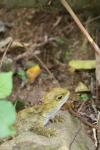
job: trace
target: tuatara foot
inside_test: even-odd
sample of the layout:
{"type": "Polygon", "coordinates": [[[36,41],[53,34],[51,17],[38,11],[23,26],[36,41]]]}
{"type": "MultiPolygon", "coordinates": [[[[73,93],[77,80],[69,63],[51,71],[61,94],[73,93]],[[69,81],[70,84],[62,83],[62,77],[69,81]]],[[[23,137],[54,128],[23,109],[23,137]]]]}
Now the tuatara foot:
{"type": "Polygon", "coordinates": [[[64,119],[61,115],[57,115],[52,119],[50,120],[54,123],[56,123],[63,122],[64,120],[64,119]]]}
{"type": "Polygon", "coordinates": [[[39,135],[45,136],[48,137],[55,136],[56,134],[56,130],[52,128],[47,128],[43,126],[35,126],[30,129],[30,130],[39,135]]]}

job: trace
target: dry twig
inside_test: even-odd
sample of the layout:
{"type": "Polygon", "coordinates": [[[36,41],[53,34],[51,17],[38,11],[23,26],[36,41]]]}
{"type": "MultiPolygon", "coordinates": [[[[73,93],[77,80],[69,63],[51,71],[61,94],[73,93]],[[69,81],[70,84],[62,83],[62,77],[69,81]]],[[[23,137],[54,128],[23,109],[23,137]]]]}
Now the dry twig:
{"type": "Polygon", "coordinates": [[[67,2],[66,0],[60,0],[60,1],[62,4],[66,9],[72,17],[76,23],[77,25],[85,36],[92,46],[97,53],[97,55],[98,53],[100,57],[100,50],[99,46],[98,46],[90,35],[82,24],[79,19],[74,12],[67,2]]]}
{"type": "Polygon", "coordinates": [[[5,50],[0,62],[0,71],[3,63],[3,61],[4,59],[7,53],[7,52],[11,46],[13,41],[12,38],[8,45],[6,49],[5,50]]]}
{"type": "Polygon", "coordinates": [[[80,120],[81,118],[81,120],[84,124],[90,126],[88,127],[94,128],[100,131],[100,127],[97,125],[95,125],[89,122],[79,114],[76,112],[71,108],[70,107],[69,111],[71,114],[79,118],[80,120]]]}
{"type": "Polygon", "coordinates": [[[50,39],[47,39],[40,43],[36,43],[32,45],[30,49],[26,49],[28,48],[24,45],[23,46],[27,51],[21,54],[14,58],[14,61],[17,61],[23,58],[31,58],[35,55],[34,52],[36,49],[44,46],[50,42],[54,41],[56,39],[52,38],[48,38],[50,39]]]}
{"type": "Polygon", "coordinates": [[[44,46],[48,43],[53,41],[56,39],[54,38],[48,38],[50,39],[46,38],[45,37],[45,41],[42,42],[37,44],[38,43],[33,44],[30,49],[27,49],[27,46],[26,48],[24,44],[23,46],[26,50],[27,51],[23,53],[14,58],[14,61],[17,61],[23,58],[32,58],[33,57],[37,59],[40,64],[48,73],[53,80],[54,78],[54,81],[58,84],[56,85],[60,86],[59,83],[51,72],[48,68],[43,62],[34,52],[36,49],[44,46]]]}

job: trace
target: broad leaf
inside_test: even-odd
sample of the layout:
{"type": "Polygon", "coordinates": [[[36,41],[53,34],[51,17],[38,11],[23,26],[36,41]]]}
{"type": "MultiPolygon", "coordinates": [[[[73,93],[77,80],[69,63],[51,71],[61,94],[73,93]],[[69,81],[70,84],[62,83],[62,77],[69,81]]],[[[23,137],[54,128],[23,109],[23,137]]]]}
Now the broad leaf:
{"type": "Polygon", "coordinates": [[[12,90],[12,72],[4,72],[0,73],[0,99],[1,99],[5,98],[11,94],[12,90]]]}
{"type": "Polygon", "coordinates": [[[6,100],[1,100],[0,103],[0,138],[6,137],[7,136],[11,136],[15,134],[15,131],[12,125],[15,123],[16,119],[16,113],[15,108],[12,103],[6,100]]]}
{"type": "Polygon", "coordinates": [[[90,92],[89,88],[82,82],[79,82],[75,90],[75,92],[90,92]]]}
{"type": "Polygon", "coordinates": [[[69,61],[69,63],[70,71],[74,72],[76,70],[89,70],[97,68],[96,67],[96,61],[94,60],[73,60],[69,61]]]}
{"type": "Polygon", "coordinates": [[[90,99],[90,95],[89,95],[85,93],[82,94],[81,93],[79,99],[82,101],[86,101],[90,99]]]}
{"type": "Polygon", "coordinates": [[[20,79],[24,81],[27,80],[26,74],[24,70],[20,69],[17,73],[17,75],[20,79]]]}
{"type": "Polygon", "coordinates": [[[11,126],[12,127],[1,124],[0,127],[0,138],[6,138],[6,137],[15,135],[16,133],[15,129],[11,126]]]}

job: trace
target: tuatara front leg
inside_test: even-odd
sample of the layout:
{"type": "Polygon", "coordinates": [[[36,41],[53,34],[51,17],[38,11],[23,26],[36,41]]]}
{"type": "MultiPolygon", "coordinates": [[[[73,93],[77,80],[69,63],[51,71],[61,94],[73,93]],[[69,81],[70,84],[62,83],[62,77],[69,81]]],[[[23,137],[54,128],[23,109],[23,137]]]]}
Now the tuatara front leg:
{"type": "Polygon", "coordinates": [[[48,128],[41,125],[36,125],[34,126],[30,129],[30,130],[35,133],[39,135],[45,136],[48,137],[55,136],[56,134],[56,130],[53,128],[48,128]]]}
{"type": "MultiPolygon", "coordinates": [[[[55,136],[56,134],[56,130],[53,128],[49,128],[44,126],[40,124],[35,124],[30,130],[37,134],[48,137],[55,136]]],[[[60,115],[56,115],[52,120],[51,118],[51,122],[54,123],[60,123],[58,122],[62,123],[64,120],[64,118],[60,115]]]]}
{"type": "Polygon", "coordinates": [[[65,120],[64,119],[61,115],[56,115],[55,117],[51,119],[51,122],[54,123],[61,123],[65,120]]]}

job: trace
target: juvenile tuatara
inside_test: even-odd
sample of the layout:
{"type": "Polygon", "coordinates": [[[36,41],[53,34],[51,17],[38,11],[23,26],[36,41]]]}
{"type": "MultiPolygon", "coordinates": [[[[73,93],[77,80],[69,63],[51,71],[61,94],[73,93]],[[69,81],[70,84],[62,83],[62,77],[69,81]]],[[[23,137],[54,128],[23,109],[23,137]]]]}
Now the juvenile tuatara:
{"type": "Polygon", "coordinates": [[[54,118],[64,103],[68,100],[70,93],[69,91],[63,88],[54,88],[52,89],[44,95],[42,104],[35,105],[29,108],[27,108],[18,112],[17,117],[17,119],[16,126],[19,133],[30,130],[30,129],[39,134],[46,135],[44,136],[52,135],[52,133],[54,133],[51,129],[44,127],[48,124],[49,120],[54,118]]]}

